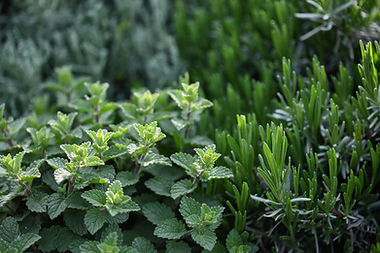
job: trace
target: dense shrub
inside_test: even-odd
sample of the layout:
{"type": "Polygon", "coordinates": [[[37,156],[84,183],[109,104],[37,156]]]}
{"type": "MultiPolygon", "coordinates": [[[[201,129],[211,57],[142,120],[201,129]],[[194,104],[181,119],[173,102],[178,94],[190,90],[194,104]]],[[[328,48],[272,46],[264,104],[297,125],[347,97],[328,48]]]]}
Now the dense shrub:
{"type": "Polygon", "coordinates": [[[176,79],[181,69],[181,65],[174,38],[170,34],[170,17],[171,2],[166,0],[100,1],[89,0],[83,1],[17,1],[0,2],[0,39],[1,43],[0,52],[1,61],[0,68],[0,85],[2,89],[0,100],[7,102],[7,108],[14,114],[30,109],[20,105],[27,104],[28,98],[37,93],[43,82],[51,78],[55,68],[70,64],[74,73],[89,76],[95,80],[102,79],[113,83],[111,94],[121,97],[127,97],[132,85],[142,84],[152,88],[158,88],[171,83],[176,79]]]}
{"type": "MultiPolygon", "coordinates": [[[[34,70],[56,78],[43,84],[43,92],[32,101],[18,106],[32,107],[31,113],[15,120],[0,106],[0,252],[13,252],[291,252],[379,252],[379,245],[380,89],[379,85],[380,47],[377,42],[368,42],[378,37],[379,4],[374,1],[224,1],[176,1],[174,16],[177,44],[191,74],[182,76],[172,88],[157,90],[133,89],[129,101],[114,102],[107,95],[113,86],[121,93],[119,80],[135,81],[130,76],[142,76],[141,82],[168,80],[174,76],[179,63],[162,64],[149,57],[164,47],[158,30],[169,25],[165,18],[171,6],[168,2],[149,1],[148,10],[163,11],[152,24],[158,39],[139,46],[133,43],[146,36],[138,26],[151,18],[136,1],[93,2],[89,0],[79,5],[94,20],[101,20],[91,14],[109,14],[116,8],[122,17],[136,17],[136,24],[128,26],[117,18],[97,23],[100,30],[117,26],[122,32],[126,26],[137,36],[127,37],[133,50],[129,52],[129,44],[105,44],[95,57],[101,57],[102,48],[107,49],[106,64],[94,65],[75,60],[81,51],[75,51],[61,63],[73,62],[72,67],[56,68],[56,75],[44,60],[36,60],[27,78],[19,76],[16,68],[12,76],[39,81],[40,75],[34,75],[34,70]],[[114,80],[115,85],[88,82],[88,78],[80,78],[71,72],[89,75],[91,79],[114,80]],[[130,55],[142,62],[123,67],[130,55]],[[156,77],[151,67],[161,72],[156,77]],[[133,16],[129,8],[137,10],[133,16]]],[[[15,43],[25,49],[25,56],[16,64],[24,64],[34,52],[51,60],[51,53],[41,54],[43,48],[37,38],[42,29],[23,45],[22,35],[13,39],[15,43]]],[[[106,32],[84,41],[92,44],[96,37],[110,41],[124,41],[123,36],[106,32]]],[[[35,22],[16,23],[24,14],[15,10],[7,10],[19,14],[5,30],[35,22]]],[[[67,10],[75,5],[61,5],[58,1],[46,6],[67,10]]],[[[70,27],[74,29],[89,21],[85,17],[70,27]]],[[[39,10],[38,5],[29,5],[31,12],[39,10]]],[[[5,52],[20,52],[9,47],[5,52]]],[[[62,43],[57,49],[66,50],[62,43]]],[[[53,21],[50,32],[56,29],[53,21]]]]}

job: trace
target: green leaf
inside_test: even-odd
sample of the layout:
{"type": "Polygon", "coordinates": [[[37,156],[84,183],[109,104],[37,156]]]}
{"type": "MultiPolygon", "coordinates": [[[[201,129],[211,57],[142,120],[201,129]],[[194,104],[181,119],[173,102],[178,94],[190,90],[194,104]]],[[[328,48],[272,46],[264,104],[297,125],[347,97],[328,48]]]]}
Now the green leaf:
{"type": "Polygon", "coordinates": [[[173,241],[167,241],[166,246],[166,253],[191,253],[191,249],[187,243],[181,241],[177,242],[173,241]]]}
{"type": "Polygon", "coordinates": [[[176,153],[172,155],[171,155],[170,159],[176,164],[181,167],[185,169],[187,171],[192,171],[193,169],[193,165],[196,160],[196,159],[189,154],[185,153],[176,153]]]}
{"type": "Polygon", "coordinates": [[[84,222],[88,230],[91,234],[95,234],[98,230],[102,228],[104,224],[107,220],[107,212],[99,209],[93,208],[95,209],[92,209],[88,210],[84,218],[84,222]]]}
{"type": "Polygon", "coordinates": [[[6,242],[11,244],[17,238],[19,234],[19,226],[15,219],[12,217],[6,217],[2,222],[0,226],[0,239],[6,242]]]}
{"type": "Polygon", "coordinates": [[[151,242],[146,239],[142,237],[138,237],[134,239],[132,243],[132,247],[133,247],[140,253],[157,253],[157,251],[154,247],[151,242]]]}
{"type": "Polygon", "coordinates": [[[67,170],[63,169],[64,168],[59,168],[54,171],[54,177],[55,181],[59,184],[61,183],[72,176],[72,173],[67,170]]]}
{"type": "Polygon", "coordinates": [[[154,192],[159,195],[164,196],[170,197],[171,196],[170,192],[171,188],[174,184],[174,183],[172,180],[161,177],[156,177],[148,180],[143,184],[147,185],[145,186],[154,192]]]}
{"type": "Polygon", "coordinates": [[[170,191],[171,197],[174,199],[176,199],[181,196],[188,194],[192,192],[197,188],[197,184],[192,184],[194,183],[190,180],[188,179],[184,179],[175,183],[172,187],[170,191]]]}
{"type": "Polygon", "coordinates": [[[86,210],[90,207],[91,207],[88,201],[84,200],[81,196],[81,192],[74,192],[68,196],[66,200],[67,207],[70,208],[82,210],[86,210]]]}
{"type": "Polygon", "coordinates": [[[153,164],[158,164],[162,165],[171,166],[171,164],[170,159],[162,155],[161,155],[154,153],[148,153],[142,161],[140,159],[140,163],[142,167],[146,167],[153,164]]]}
{"type": "Polygon", "coordinates": [[[209,179],[222,178],[228,178],[233,177],[233,174],[230,169],[227,168],[223,166],[218,166],[220,167],[215,167],[210,169],[209,179]]]}
{"type": "Polygon", "coordinates": [[[106,206],[107,209],[111,216],[114,216],[118,214],[124,213],[128,213],[134,211],[139,211],[140,209],[140,208],[137,203],[133,202],[132,200],[128,200],[128,201],[116,205],[107,203],[106,206]]]}
{"type": "Polygon", "coordinates": [[[243,244],[243,241],[239,233],[234,229],[229,232],[229,233],[226,240],[226,245],[227,249],[231,252],[231,250],[233,247],[237,247],[243,244]]]}
{"type": "Polygon", "coordinates": [[[46,212],[47,208],[48,200],[48,196],[46,193],[38,192],[34,192],[32,196],[28,197],[26,203],[27,206],[30,211],[38,213],[42,213],[46,212]]]}
{"type": "Polygon", "coordinates": [[[98,248],[98,246],[97,248],[98,242],[94,241],[87,241],[80,246],[81,253],[102,253],[98,248]]]}
{"type": "Polygon", "coordinates": [[[48,214],[51,220],[57,217],[66,209],[67,205],[67,204],[63,195],[58,193],[54,193],[49,196],[47,201],[48,209],[48,214]]]}
{"type": "Polygon", "coordinates": [[[124,188],[126,186],[135,185],[139,180],[139,175],[131,172],[129,171],[122,171],[116,175],[116,180],[119,180],[124,188]]]}
{"type": "Polygon", "coordinates": [[[200,229],[195,229],[191,234],[191,236],[196,243],[197,243],[205,249],[209,250],[211,251],[215,245],[216,243],[217,238],[215,232],[208,228],[204,228],[200,229]]]}
{"type": "Polygon", "coordinates": [[[99,190],[94,189],[84,192],[84,193],[80,195],[91,204],[96,207],[101,207],[105,205],[106,203],[106,197],[105,193],[99,190]]]}
{"type": "Polygon", "coordinates": [[[191,215],[196,215],[201,216],[201,204],[192,198],[190,197],[185,196],[181,199],[179,211],[181,213],[182,217],[186,219],[188,217],[191,215]]]}
{"type": "Polygon", "coordinates": [[[87,233],[87,229],[84,223],[84,217],[85,213],[86,212],[72,209],[66,209],[63,216],[66,226],[75,233],[81,236],[85,235],[87,233]]]}
{"type": "Polygon", "coordinates": [[[157,225],[166,220],[175,217],[175,215],[171,208],[163,204],[156,202],[151,202],[153,203],[148,203],[144,205],[143,204],[142,211],[143,213],[146,218],[152,223],[156,225],[157,225]]]}
{"type": "Polygon", "coordinates": [[[60,169],[61,167],[61,169],[66,167],[66,163],[68,163],[68,160],[63,158],[57,157],[56,158],[52,158],[47,160],[47,162],[51,167],[55,169],[60,169]]]}
{"type": "Polygon", "coordinates": [[[28,234],[23,234],[19,236],[16,240],[11,243],[13,247],[18,249],[20,251],[18,252],[23,252],[38,241],[41,237],[39,235],[31,233],[26,233],[28,234]]]}
{"type": "Polygon", "coordinates": [[[184,224],[180,221],[179,222],[176,218],[172,218],[164,221],[157,225],[157,226],[154,231],[154,235],[155,235],[162,238],[169,239],[179,239],[184,235],[187,233],[186,228],[184,224]]]}

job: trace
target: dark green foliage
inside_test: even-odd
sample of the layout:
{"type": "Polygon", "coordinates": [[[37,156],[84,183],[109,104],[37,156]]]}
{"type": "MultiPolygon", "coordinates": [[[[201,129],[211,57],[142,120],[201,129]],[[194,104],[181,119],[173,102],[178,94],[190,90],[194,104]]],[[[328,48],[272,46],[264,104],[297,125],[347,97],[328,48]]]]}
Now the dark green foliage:
{"type": "Polygon", "coordinates": [[[30,97],[38,93],[41,88],[41,83],[54,77],[53,70],[64,65],[71,65],[74,73],[84,76],[89,76],[95,80],[102,79],[113,83],[112,92],[119,97],[127,97],[132,85],[142,84],[151,88],[158,88],[172,83],[177,77],[181,68],[178,52],[174,37],[170,35],[170,29],[167,25],[171,19],[170,12],[173,4],[169,1],[142,0],[114,1],[100,1],[88,0],[79,2],[75,1],[21,1],[17,0],[6,2],[0,15],[0,39],[1,43],[0,52],[1,59],[0,70],[0,86],[2,90],[0,97],[0,101],[7,102],[7,109],[14,114],[27,111],[20,103],[27,105],[30,97]]]}

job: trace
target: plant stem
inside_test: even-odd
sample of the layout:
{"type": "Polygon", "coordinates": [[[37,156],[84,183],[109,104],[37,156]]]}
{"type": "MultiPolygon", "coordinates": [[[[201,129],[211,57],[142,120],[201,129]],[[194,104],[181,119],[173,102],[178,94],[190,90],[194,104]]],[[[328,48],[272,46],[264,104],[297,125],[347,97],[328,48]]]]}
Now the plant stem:
{"type": "Polygon", "coordinates": [[[189,124],[191,113],[191,104],[192,106],[191,102],[190,102],[187,108],[186,120],[188,125],[186,126],[184,134],[184,138],[186,139],[188,138],[189,128],[190,127],[189,124]]]}
{"type": "Polygon", "coordinates": [[[68,193],[71,193],[73,191],[75,180],[76,182],[76,176],[74,176],[70,178],[68,188],[68,193]]]}

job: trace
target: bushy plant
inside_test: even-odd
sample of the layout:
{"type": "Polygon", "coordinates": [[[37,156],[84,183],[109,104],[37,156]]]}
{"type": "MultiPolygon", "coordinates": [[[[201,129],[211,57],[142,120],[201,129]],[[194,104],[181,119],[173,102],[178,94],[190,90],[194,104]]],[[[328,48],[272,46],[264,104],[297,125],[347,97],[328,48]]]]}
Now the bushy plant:
{"type": "Polygon", "coordinates": [[[132,86],[144,85],[151,88],[159,88],[172,83],[177,77],[182,69],[174,38],[170,33],[170,27],[168,23],[171,19],[170,13],[171,5],[170,1],[141,0],[125,1],[100,1],[88,0],[79,2],[75,1],[5,1],[0,12],[0,38],[1,42],[0,55],[2,60],[0,66],[0,85],[2,89],[0,100],[7,103],[7,109],[13,114],[25,112],[28,104],[28,98],[37,94],[41,88],[41,83],[54,78],[54,69],[69,64],[76,75],[89,76],[94,80],[102,79],[113,83],[110,91],[113,97],[127,97],[132,86]],[[117,92],[123,89],[123,93],[117,92]]]}

